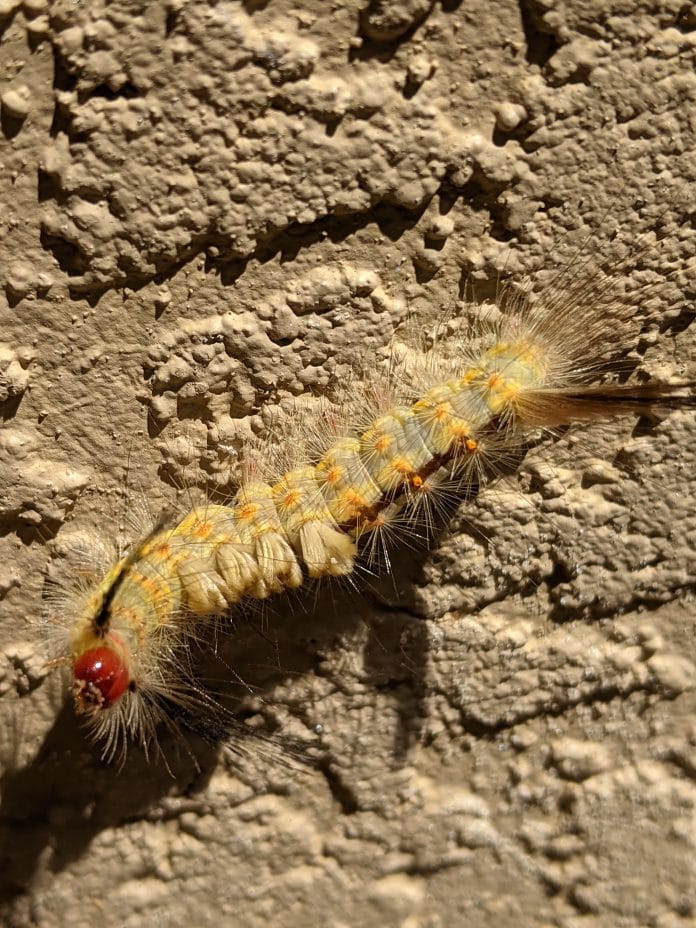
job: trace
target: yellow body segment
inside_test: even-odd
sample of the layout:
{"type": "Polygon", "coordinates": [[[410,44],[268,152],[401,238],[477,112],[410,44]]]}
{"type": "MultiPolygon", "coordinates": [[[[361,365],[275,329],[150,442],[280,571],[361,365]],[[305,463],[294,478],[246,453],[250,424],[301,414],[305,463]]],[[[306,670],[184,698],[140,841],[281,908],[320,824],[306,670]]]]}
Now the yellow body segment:
{"type": "Polygon", "coordinates": [[[428,467],[432,459],[432,454],[421,433],[418,418],[413,409],[408,407],[398,407],[391,414],[380,417],[360,438],[360,452],[368,470],[383,494],[391,494],[401,486],[410,487],[415,476],[428,467]]]}
{"type": "Polygon", "coordinates": [[[347,438],[338,441],[324,453],[315,467],[318,483],[328,509],[336,523],[340,525],[349,525],[358,521],[381,499],[382,492],[360,454],[360,440],[356,438],[347,438]]]}
{"type": "Polygon", "coordinates": [[[453,443],[464,441],[472,435],[472,424],[455,411],[452,400],[460,394],[459,383],[454,381],[432,387],[424,397],[413,405],[412,409],[419,426],[423,440],[433,457],[445,457],[450,453],[453,443]]]}

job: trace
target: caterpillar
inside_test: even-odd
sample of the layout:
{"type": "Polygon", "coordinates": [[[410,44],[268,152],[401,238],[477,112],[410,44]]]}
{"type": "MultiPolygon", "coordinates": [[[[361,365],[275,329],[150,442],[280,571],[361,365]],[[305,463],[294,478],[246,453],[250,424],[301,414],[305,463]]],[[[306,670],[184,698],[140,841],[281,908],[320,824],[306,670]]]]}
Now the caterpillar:
{"type": "Polygon", "coordinates": [[[617,297],[608,277],[597,275],[572,274],[561,289],[553,285],[534,295],[528,289],[508,286],[479,311],[475,325],[466,325],[467,313],[442,325],[446,333],[414,344],[395,345],[385,375],[370,375],[361,390],[347,389],[340,400],[323,404],[307,448],[298,439],[310,426],[285,433],[283,445],[252,450],[234,495],[225,504],[210,502],[191,508],[173,527],[159,523],[93,582],[81,583],[52,607],[51,622],[64,631],[58,662],[71,666],[73,703],[108,760],[123,752],[131,739],[148,749],[159,723],[170,721],[172,704],[184,707],[205,699],[185,669],[187,647],[206,634],[206,625],[245,601],[259,601],[325,578],[346,578],[382,544],[390,531],[427,529],[444,499],[463,499],[485,487],[539,430],[555,430],[577,423],[694,405],[694,383],[638,383],[606,379],[629,348],[637,314],[624,299],[617,297]]]}

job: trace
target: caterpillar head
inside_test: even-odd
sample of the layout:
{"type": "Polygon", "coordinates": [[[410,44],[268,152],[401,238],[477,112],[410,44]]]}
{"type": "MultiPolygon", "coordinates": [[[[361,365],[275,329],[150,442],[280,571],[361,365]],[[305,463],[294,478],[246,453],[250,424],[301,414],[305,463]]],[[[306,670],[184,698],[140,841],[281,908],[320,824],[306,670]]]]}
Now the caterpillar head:
{"type": "Polygon", "coordinates": [[[108,646],[105,639],[104,643],[84,651],[73,663],[73,683],[72,690],[77,714],[91,714],[112,707],[131,687],[130,674],[123,658],[118,649],[108,646]]]}

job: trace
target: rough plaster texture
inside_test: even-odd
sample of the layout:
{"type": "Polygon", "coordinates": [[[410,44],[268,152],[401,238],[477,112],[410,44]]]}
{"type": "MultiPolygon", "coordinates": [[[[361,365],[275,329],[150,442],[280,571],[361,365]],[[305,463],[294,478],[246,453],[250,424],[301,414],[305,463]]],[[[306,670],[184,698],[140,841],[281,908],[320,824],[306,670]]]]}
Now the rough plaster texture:
{"type": "Polygon", "coordinates": [[[520,477],[457,512],[431,551],[397,551],[392,576],[350,596],[340,590],[277,606],[262,623],[239,621],[215,668],[231,699],[254,687],[243,708],[277,735],[269,742],[235,738],[222,748],[191,736],[191,755],[170,753],[171,773],[132,752],[123,770],[105,767],[80,733],[36,630],[46,577],[66,570],[65,558],[89,532],[110,539],[144,495],[156,512],[188,473],[216,479],[245,433],[262,430],[270,411],[304,391],[317,395],[348,375],[357,361],[376,363],[405,314],[430,320],[471,285],[490,296],[500,274],[542,273],[560,256],[599,256],[654,313],[636,343],[635,359],[654,375],[678,377],[694,371],[693,191],[696,174],[696,17],[685,0],[490,0],[167,2],[0,2],[1,221],[0,252],[0,501],[1,887],[5,924],[15,926],[401,926],[687,926],[696,920],[696,707],[694,695],[694,414],[574,431],[528,456],[520,477]],[[654,249],[642,238],[658,221],[666,233],[654,249]]]}

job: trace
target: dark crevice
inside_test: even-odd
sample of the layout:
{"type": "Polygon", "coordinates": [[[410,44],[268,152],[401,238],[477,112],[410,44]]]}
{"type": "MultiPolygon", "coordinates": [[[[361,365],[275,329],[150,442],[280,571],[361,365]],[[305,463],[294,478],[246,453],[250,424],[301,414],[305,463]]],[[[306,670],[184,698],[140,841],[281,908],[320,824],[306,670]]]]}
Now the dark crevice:
{"type": "Polygon", "coordinates": [[[77,82],[77,78],[67,70],[63,58],[59,53],[55,47],[53,51],[54,65],[54,70],[53,89],[59,91],[71,91],[75,89],[77,82]]]}
{"type": "MultiPolygon", "coordinates": [[[[27,31],[27,43],[32,53],[35,53],[46,41],[44,32],[36,33],[32,31],[27,31]]],[[[25,16],[29,19],[25,8],[25,16]]]]}
{"type": "Polygon", "coordinates": [[[497,147],[502,148],[512,140],[512,132],[500,130],[496,125],[492,134],[492,142],[497,147]]]}
{"type": "Polygon", "coordinates": [[[270,0],[242,0],[241,4],[245,11],[250,15],[252,15],[256,12],[264,10],[269,4],[270,0]]]}
{"type": "Polygon", "coordinates": [[[554,565],[553,570],[546,580],[546,585],[550,591],[564,584],[571,583],[573,576],[567,564],[557,561],[554,565]]]}
{"type": "Polygon", "coordinates": [[[8,28],[11,26],[18,8],[20,4],[17,4],[17,7],[11,11],[3,15],[0,15],[0,40],[2,38],[8,28]]]}
{"type": "Polygon", "coordinates": [[[520,146],[527,155],[532,155],[547,144],[536,135],[539,126],[530,121],[524,123],[516,130],[508,135],[509,139],[516,141],[520,144],[520,146]]]}
{"type": "Polygon", "coordinates": [[[18,135],[22,128],[25,117],[15,117],[8,113],[4,107],[0,116],[0,127],[4,136],[8,141],[13,139],[18,135]]]}
{"type": "Polygon", "coordinates": [[[422,85],[420,81],[415,81],[409,77],[404,85],[403,94],[404,99],[409,100],[413,99],[422,85]]]}
{"type": "Polygon", "coordinates": [[[402,873],[409,877],[427,877],[442,873],[461,865],[455,854],[448,858],[438,856],[437,860],[430,863],[423,857],[419,857],[418,862],[407,865],[393,872],[402,873]]]}
{"type": "MultiPolygon", "coordinates": [[[[659,423],[654,417],[648,416],[640,416],[635,422],[632,432],[632,437],[637,438],[656,435],[656,427],[659,423]]],[[[622,450],[615,457],[615,465],[625,470],[630,470],[631,462],[630,455],[626,456],[622,450]]]]}
{"type": "Polygon", "coordinates": [[[59,188],[52,176],[45,171],[39,168],[37,174],[37,194],[38,202],[42,203],[48,200],[57,200],[60,192],[59,188]]]}
{"type": "MultiPolygon", "coordinates": [[[[74,91],[77,83],[76,77],[68,72],[63,59],[54,46],[53,53],[54,74],[53,83],[54,92],[69,92],[74,91]]],[[[59,102],[55,101],[53,118],[50,130],[51,138],[63,133],[69,134],[70,118],[59,102]]]]}
{"type": "Polygon", "coordinates": [[[88,264],[85,257],[77,246],[61,237],[53,235],[42,229],[40,235],[41,246],[53,255],[57,261],[61,269],[69,277],[77,277],[83,275],[88,269],[88,264]]]}
{"type": "Polygon", "coordinates": [[[508,229],[503,221],[494,220],[490,228],[489,233],[490,237],[502,243],[508,243],[514,240],[517,234],[508,229]]]}
{"type": "Polygon", "coordinates": [[[96,86],[89,91],[83,94],[79,94],[79,102],[83,103],[92,98],[103,98],[112,101],[121,98],[130,99],[139,98],[142,94],[134,84],[129,81],[125,81],[119,88],[114,89],[105,84],[101,84],[96,86]]]}
{"type": "Polygon", "coordinates": [[[331,793],[344,815],[352,815],[359,811],[360,806],[356,797],[352,790],[347,787],[333,769],[327,760],[321,760],[318,764],[318,768],[325,778],[331,793]]]}
{"type": "MultiPolygon", "coordinates": [[[[526,153],[530,153],[538,149],[540,145],[529,141],[530,136],[534,135],[539,127],[536,123],[534,119],[527,119],[520,122],[515,128],[502,129],[495,125],[491,136],[491,140],[494,145],[499,148],[504,148],[509,142],[517,142],[526,153]]],[[[513,102],[517,102],[513,97],[513,102]]]]}
{"type": "Polygon", "coordinates": [[[175,30],[178,24],[181,10],[176,9],[167,11],[165,22],[165,38],[169,38],[175,30]]]}
{"type": "Polygon", "coordinates": [[[696,8],[692,2],[688,2],[683,4],[676,14],[673,25],[677,29],[684,34],[689,34],[696,30],[696,8]]]}
{"type": "Polygon", "coordinates": [[[521,20],[525,38],[526,48],[525,57],[528,63],[537,65],[543,68],[558,50],[561,45],[543,20],[542,16],[546,8],[534,0],[519,0],[521,20]]]}
{"type": "MultiPolygon", "coordinates": [[[[13,396],[0,403],[0,420],[7,421],[15,417],[24,395],[25,394],[21,393],[13,396]]],[[[7,520],[8,525],[13,525],[17,515],[13,513],[7,520]]],[[[2,529],[3,521],[4,520],[0,519],[0,534],[4,534],[2,529]]],[[[12,309],[12,303],[8,300],[8,304],[12,309]]]]}

